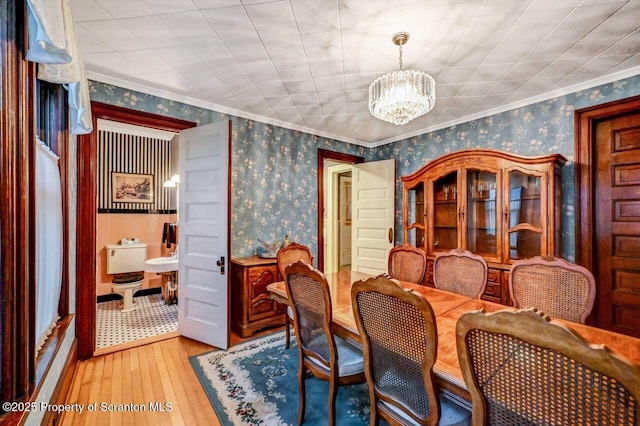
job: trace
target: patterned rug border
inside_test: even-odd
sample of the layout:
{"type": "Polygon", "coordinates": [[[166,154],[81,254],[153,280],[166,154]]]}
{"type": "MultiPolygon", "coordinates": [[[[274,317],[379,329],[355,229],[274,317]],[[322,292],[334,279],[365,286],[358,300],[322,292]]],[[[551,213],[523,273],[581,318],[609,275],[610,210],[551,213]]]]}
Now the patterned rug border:
{"type": "MultiPolygon", "coordinates": [[[[284,346],[284,330],[272,334],[247,341],[232,347],[225,351],[218,349],[190,357],[190,362],[213,407],[220,421],[223,426],[234,426],[242,423],[249,417],[256,417],[262,420],[261,424],[277,426],[287,426],[276,412],[278,407],[274,404],[266,402],[257,409],[253,406],[248,407],[241,401],[232,399],[229,395],[234,395],[234,391],[242,392],[247,399],[254,400],[261,397],[254,387],[247,371],[234,369],[236,373],[231,372],[230,366],[236,359],[253,355],[276,346],[284,346]],[[208,377],[202,365],[210,359],[224,369],[222,374],[217,377],[208,377]],[[219,395],[214,386],[215,381],[230,391],[225,395],[219,395]],[[228,406],[236,405],[236,413],[229,413],[223,404],[223,400],[228,406]]],[[[292,343],[292,350],[295,345],[295,339],[292,343]]]]}

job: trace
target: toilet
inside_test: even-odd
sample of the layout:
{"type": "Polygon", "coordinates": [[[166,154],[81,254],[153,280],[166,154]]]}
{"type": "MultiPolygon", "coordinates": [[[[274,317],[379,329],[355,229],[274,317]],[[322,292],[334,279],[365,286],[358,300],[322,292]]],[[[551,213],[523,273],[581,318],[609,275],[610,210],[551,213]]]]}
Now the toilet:
{"type": "Polygon", "coordinates": [[[133,244],[110,244],[106,245],[107,257],[107,273],[114,276],[112,282],[112,292],[119,294],[123,297],[122,313],[134,310],[136,306],[133,300],[133,296],[136,291],[140,289],[144,281],[144,272],[145,262],[147,255],[147,244],[141,243],[133,244]]]}

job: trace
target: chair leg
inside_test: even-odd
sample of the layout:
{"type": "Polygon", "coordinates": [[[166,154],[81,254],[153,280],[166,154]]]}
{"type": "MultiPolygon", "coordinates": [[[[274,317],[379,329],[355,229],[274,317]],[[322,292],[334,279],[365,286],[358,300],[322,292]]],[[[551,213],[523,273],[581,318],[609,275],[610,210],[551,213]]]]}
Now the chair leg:
{"type": "Polygon", "coordinates": [[[288,316],[286,316],[285,327],[285,349],[289,349],[290,345],[290,320],[288,316]]]}
{"type": "Polygon", "coordinates": [[[377,408],[377,399],[373,395],[370,399],[370,423],[369,421],[370,426],[379,426],[379,414],[377,408]]]}
{"type": "Polygon", "coordinates": [[[298,424],[301,425],[304,419],[305,413],[305,397],[306,391],[305,387],[306,369],[302,360],[301,363],[298,374],[299,399],[299,405],[298,424]]]}
{"type": "Polygon", "coordinates": [[[334,426],[336,420],[335,405],[335,401],[337,393],[338,387],[337,383],[337,378],[331,377],[329,381],[329,389],[328,414],[329,426],[334,426]]]}

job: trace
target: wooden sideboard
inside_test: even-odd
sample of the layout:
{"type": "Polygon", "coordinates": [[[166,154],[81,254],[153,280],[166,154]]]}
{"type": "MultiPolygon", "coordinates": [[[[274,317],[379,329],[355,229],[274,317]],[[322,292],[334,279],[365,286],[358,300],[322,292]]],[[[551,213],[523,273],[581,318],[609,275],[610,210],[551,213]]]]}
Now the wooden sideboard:
{"type": "Polygon", "coordinates": [[[267,293],[267,286],[272,283],[281,280],[276,259],[267,259],[254,256],[242,258],[233,258],[231,262],[231,318],[233,331],[242,337],[252,336],[256,331],[267,327],[285,325],[286,306],[278,303],[271,299],[267,293]]]}

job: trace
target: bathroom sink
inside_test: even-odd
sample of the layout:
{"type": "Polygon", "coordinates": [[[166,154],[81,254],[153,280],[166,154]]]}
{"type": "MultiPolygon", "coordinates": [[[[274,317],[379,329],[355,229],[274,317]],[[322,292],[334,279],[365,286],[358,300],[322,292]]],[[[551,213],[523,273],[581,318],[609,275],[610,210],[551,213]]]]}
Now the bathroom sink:
{"type": "Polygon", "coordinates": [[[149,259],[145,261],[145,272],[151,272],[160,273],[176,271],[178,270],[178,259],[173,257],[161,257],[149,259]]]}

